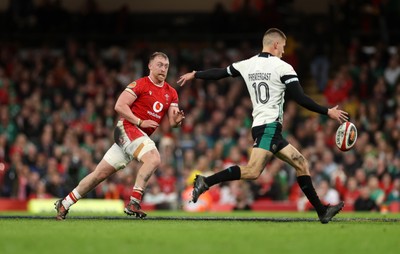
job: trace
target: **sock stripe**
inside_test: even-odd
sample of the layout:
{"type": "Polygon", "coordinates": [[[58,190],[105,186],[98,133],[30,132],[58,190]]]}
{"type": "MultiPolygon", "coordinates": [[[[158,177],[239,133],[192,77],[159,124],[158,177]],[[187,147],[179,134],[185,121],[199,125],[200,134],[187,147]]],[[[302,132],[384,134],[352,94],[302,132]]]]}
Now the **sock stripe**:
{"type": "Polygon", "coordinates": [[[78,200],[75,196],[73,192],[72,191],[69,195],[69,196],[74,203],[76,203],[78,200]]]}
{"type": "Polygon", "coordinates": [[[144,191],[144,189],[140,187],[134,186],[133,189],[133,191],[137,191],[143,193],[144,191]]]}
{"type": "Polygon", "coordinates": [[[136,202],[139,203],[143,200],[142,199],[144,191],[142,188],[138,187],[135,186],[132,191],[131,196],[130,198],[136,202]]]}

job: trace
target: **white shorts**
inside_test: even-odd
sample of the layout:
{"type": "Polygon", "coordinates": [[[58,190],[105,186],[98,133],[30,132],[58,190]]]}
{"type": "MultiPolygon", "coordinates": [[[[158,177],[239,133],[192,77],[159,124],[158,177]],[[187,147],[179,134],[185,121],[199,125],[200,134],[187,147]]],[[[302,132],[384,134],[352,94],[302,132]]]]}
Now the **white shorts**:
{"type": "Polygon", "coordinates": [[[132,140],[130,138],[123,126],[121,121],[119,121],[116,128],[115,133],[115,139],[120,141],[119,144],[114,143],[111,147],[106,153],[103,158],[111,165],[117,170],[125,168],[128,163],[134,159],[141,161],[142,156],[147,152],[154,149],[157,149],[154,141],[149,138],[143,131],[142,133],[143,135],[132,140]]]}

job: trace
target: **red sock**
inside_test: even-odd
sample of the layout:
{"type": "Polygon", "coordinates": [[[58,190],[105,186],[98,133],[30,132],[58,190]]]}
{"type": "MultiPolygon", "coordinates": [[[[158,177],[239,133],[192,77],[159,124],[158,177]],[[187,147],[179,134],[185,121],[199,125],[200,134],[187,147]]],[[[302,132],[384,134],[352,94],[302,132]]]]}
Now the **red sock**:
{"type": "Polygon", "coordinates": [[[136,202],[140,204],[142,200],[143,193],[143,189],[139,187],[137,187],[135,186],[132,191],[131,197],[130,198],[136,202]]]}

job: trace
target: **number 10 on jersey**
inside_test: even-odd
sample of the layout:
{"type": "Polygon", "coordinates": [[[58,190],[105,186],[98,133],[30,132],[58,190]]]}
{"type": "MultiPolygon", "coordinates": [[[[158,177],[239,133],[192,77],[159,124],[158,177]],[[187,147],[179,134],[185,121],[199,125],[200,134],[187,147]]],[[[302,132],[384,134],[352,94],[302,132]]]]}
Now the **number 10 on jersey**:
{"type": "Polygon", "coordinates": [[[256,100],[257,104],[258,103],[266,104],[268,102],[269,98],[269,88],[267,83],[263,82],[258,82],[260,83],[255,82],[251,85],[254,89],[256,100]]]}

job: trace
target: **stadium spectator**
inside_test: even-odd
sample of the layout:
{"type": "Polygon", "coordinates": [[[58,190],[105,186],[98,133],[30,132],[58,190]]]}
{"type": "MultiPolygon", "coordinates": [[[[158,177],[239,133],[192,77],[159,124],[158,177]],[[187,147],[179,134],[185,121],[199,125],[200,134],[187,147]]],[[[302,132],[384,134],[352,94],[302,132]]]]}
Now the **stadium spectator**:
{"type": "Polygon", "coordinates": [[[233,210],[235,211],[244,210],[251,210],[251,205],[253,200],[250,189],[249,183],[245,181],[232,181],[234,182],[230,182],[231,188],[235,198],[233,210]]]}
{"type": "Polygon", "coordinates": [[[328,180],[323,180],[319,185],[317,188],[318,197],[319,196],[321,197],[321,201],[325,204],[336,204],[340,202],[340,197],[338,192],[336,189],[332,188],[328,180]]]}
{"type": "Polygon", "coordinates": [[[400,70],[399,55],[397,54],[391,56],[388,64],[384,71],[384,78],[388,86],[390,92],[394,92],[396,84],[400,81],[400,70]]]}
{"type": "Polygon", "coordinates": [[[355,202],[360,195],[360,190],[359,190],[357,181],[355,177],[350,177],[348,178],[347,178],[345,186],[344,186],[338,181],[337,181],[335,186],[336,188],[339,192],[341,197],[348,206],[354,208],[354,206],[355,202]]]}
{"type": "Polygon", "coordinates": [[[121,194],[116,181],[113,181],[109,178],[108,178],[103,185],[104,199],[121,199],[121,194]]]}
{"type": "Polygon", "coordinates": [[[334,160],[333,152],[330,150],[324,150],[322,156],[323,170],[324,174],[328,176],[329,179],[333,179],[333,176],[338,169],[338,165],[337,164],[334,160]]]}
{"type": "Polygon", "coordinates": [[[354,177],[356,178],[357,182],[360,186],[364,186],[367,185],[367,175],[366,171],[362,168],[358,168],[355,173],[354,177]]]}
{"type": "Polygon", "coordinates": [[[379,188],[383,190],[385,194],[385,199],[387,198],[390,193],[393,189],[394,188],[392,178],[392,177],[385,169],[385,171],[382,175],[378,175],[379,179],[380,177],[379,184],[379,188]]]}
{"type": "Polygon", "coordinates": [[[378,207],[382,207],[381,206],[384,202],[386,197],[384,192],[379,186],[379,181],[378,177],[374,175],[370,175],[368,179],[368,186],[370,193],[370,197],[378,207]]]}
{"type": "Polygon", "coordinates": [[[363,63],[359,68],[360,68],[359,72],[356,77],[353,77],[354,81],[353,92],[353,94],[355,94],[359,100],[364,100],[368,99],[372,97],[373,87],[373,83],[371,80],[369,70],[367,64],[363,63]]]}
{"type": "Polygon", "coordinates": [[[10,118],[10,113],[8,109],[9,108],[4,105],[0,105],[0,133],[5,134],[7,140],[9,144],[13,143],[16,138],[18,134],[18,128],[15,122],[11,119],[10,118]]]}
{"type": "Polygon", "coordinates": [[[328,37],[326,32],[327,28],[323,23],[319,22],[315,23],[314,27],[311,32],[312,32],[312,36],[309,37],[312,50],[312,54],[313,56],[311,60],[310,67],[311,74],[315,81],[319,92],[323,92],[328,82],[329,72],[330,66],[331,64],[329,59],[330,49],[329,47],[331,38],[328,37]]]}
{"type": "MultiPolygon", "coordinates": [[[[169,69],[169,60],[167,55],[161,52],[155,52],[150,57],[148,67],[150,71],[149,76],[144,77],[129,84],[119,97],[114,108],[121,117],[115,129],[114,134],[115,143],[110,148],[96,167],[94,171],[81,180],[76,188],[63,199],[58,200],[55,204],[57,212],[56,218],[59,220],[65,219],[71,205],[75,203],[104,180],[112,175],[117,171],[126,167],[129,162],[135,159],[143,163],[138,172],[129,202],[125,209],[125,213],[138,217],[143,218],[147,215],[142,210],[140,205],[145,188],[149,179],[160,164],[160,155],[154,143],[149,137],[158,127],[163,117],[167,114],[171,127],[176,127],[181,125],[184,115],[183,111],[179,110],[178,103],[178,96],[176,90],[169,85],[165,80],[169,69]]],[[[89,114],[92,115],[93,111],[89,114]]]]}
{"type": "Polygon", "coordinates": [[[146,192],[143,197],[143,203],[149,205],[154,205],[156,209],[169,210],[174,209],[175,206],[176,208],[177,198],[177,194],[178,193],[169,191],[170,192],[163,191],[161,187],[157,181],[158,181],[155,175],[152,175],[152,176],[149,180],[147,188],[146,187],[146,192]]]}
{"type": "Polygon", "coordinates": [[[338,106],[329,109],[319,105],[303,93],[296,73],[290,65],[280,60],[282,56],[286,42],[286,35],[278,29],[272,28],[265,33],[263,39],[263,49],[261,53],[249,59],[232,64],[226,68],[212,69],[204,71],[195,71],[182,75],[178,81],[183,86],[186,82],[195,78],[209,80],[225,78],[231,76],[235,77],[240,76],[244,78],[253,103],[253,115],[254,119],[252,129],[255,142],[248,164],[244,166],[235,165],[208,177],[198,175],[195,180],[193,192],[193,202],[197,201],[198,197],[213,185],[222,182],[242,179],[251,180],[257,179],[264,169],[267,163],[274,155],[287,162],[296,169],[298,182],[301,188],[317,211],[321,223],[328,223],[342,208],[344,204],[342,202],[333,206],[324,206],[317,195],[312,183],[307,162],[302,154],[282,137],[282,119],[283,97],[286,92],[293,99],[301,105],[310,110],[325,115],[340,122],[347,120],[347,113],[337,109],[338,106]]]}
{"type": "Polygon", "coordinates": [[[233,165],[237,165],[246,164],[247,162],[246,156],[243,156],[238,146],[236,145],[235,145],[231,147],[229,151],[229,155],[227,156],[225,156],[225,158],[223,161],[223,168],[227,168],[233,165]]]}
{"type": "Polygon", "coordinates": [[[40,179],[36,184],[34,191],[34,192],[29,195],[29,199],[48,199],[53,198],[55,197],[48,193],[47,194],[46,188],[46,184],[44,181],[40,181],[40,179]]]}
{"type": "Polygon", "coordinates": [[[346,176],[354,176],[357,169],[358,168],[361,166],[360,163],[360,159],[357,158],[357,155],[355,151],[354,150],[350,150],[343,155],[343,162],[342,162],[344,170],[345,170],[346,176]]]}
{"type": "Polygon", "coordinates": [[[379,211],[379,207],[375,202],[370,196],[370,191],[368,186],[364,186],[360,188],[360,196],[355,200],[354,205],[354,210],[357,211],[379,211]]]}
{"type": "Polygon", "coordinates": [[[160,170],[159,176],[157,177],[157,181],[160,188],[163,193],[170,195],[176,195],[176,182],[177,180],[175,175],[175,171],[172,165],[167,165],[163,167],[160,170]]]}
{"type": "Polygon", "coordinates": [[[393,182],[393,189],[391,191],[388,195],[386,201],[386,203],[389,207],[392,203],[396,202],[400,204],[400,178],[396,178],[393,182]]]}
{"type": "Polygon", "coordinates": [[[286,184],[279,181],[279,173],[284,163],[279,160],[273,160],[268,166],[267,164],[268,170],[262,172],[258,178],[253,181],[249,183],[252,194],[254,200],[266,199],[271,200],[280,200],[284,199],[285,195],[284,186],[282,185],[286,184]]]}
{"type": "Polygon", "coordinates": [[[353,84],[352,80],[350,79],[348,75],[346,67],[342,67],[335,75],[333,79],[329,80],[327,85],[325,88],[324,92],[325,98],[329,105],[337,105],[342,103],[349,99],[349,95],[352,88],[353,84]]]}

